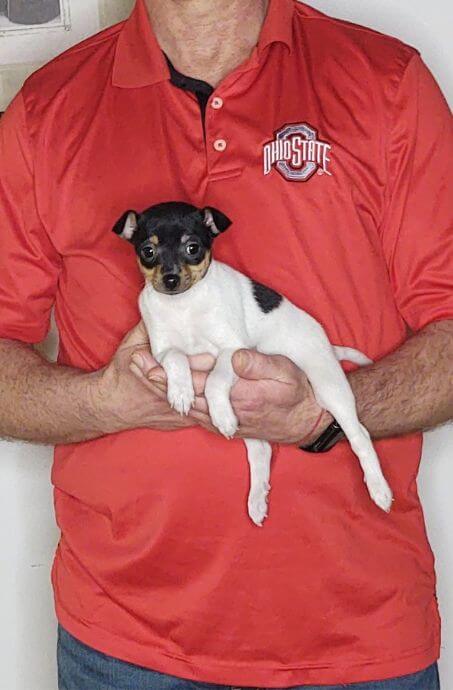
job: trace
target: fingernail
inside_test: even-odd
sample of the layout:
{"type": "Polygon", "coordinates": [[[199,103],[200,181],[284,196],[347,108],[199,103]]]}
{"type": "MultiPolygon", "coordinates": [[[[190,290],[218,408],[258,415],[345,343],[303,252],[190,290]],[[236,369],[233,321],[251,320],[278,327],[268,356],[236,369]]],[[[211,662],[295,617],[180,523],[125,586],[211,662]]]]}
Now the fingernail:
{"type": "Polygon", "coordinates": [[[144,370],[145,364],[143,359],[141,355],[137,353],[135,353],[131,355],[131,360],[140,370],[144,370]]]}
{"type": "Polygon", "coordinates": [[[135,364],[131,362],[129,365],[129,370],[137,377],[141,377],[143,376],[142,372],[135,364]]]}
{"type": "Polygon", "coordinates": [[[164,375],[160,372],[151,370],[151,371],[148,375],[148,380],[153,381],[157,383],[160,383],[165,381],[165,375],[164,375]]]}
{"type": "Polygon", "coordinates": [[[247,366],[249,359],[249,354],[244,350],[239,350],[236,355],[237,359],[237,363],[240,368],[244,368],[247,366]]]}

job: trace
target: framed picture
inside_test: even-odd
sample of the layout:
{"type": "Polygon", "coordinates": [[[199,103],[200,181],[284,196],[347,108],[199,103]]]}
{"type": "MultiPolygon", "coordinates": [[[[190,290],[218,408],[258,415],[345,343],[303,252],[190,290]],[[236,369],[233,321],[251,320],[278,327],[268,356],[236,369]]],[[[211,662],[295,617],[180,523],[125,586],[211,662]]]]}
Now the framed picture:
{"type": "Polygon", "coordinates": [[[25,79],[35,70],[65,50],[108,25],[125,18],[133,6],[133,0],[0,0],[0,112],[6,109],[8,104],[20,89],[25,79]]]}
{"type": "Polygon", "coordinates": [[[68,0],[30,0],[0,0],[0,36],[5,36],[7,32],[13,32],[17,35],[26,33],[27,34],[44,31],[51,29],[60,28],[70,30],[70,13],[68,0]]]}

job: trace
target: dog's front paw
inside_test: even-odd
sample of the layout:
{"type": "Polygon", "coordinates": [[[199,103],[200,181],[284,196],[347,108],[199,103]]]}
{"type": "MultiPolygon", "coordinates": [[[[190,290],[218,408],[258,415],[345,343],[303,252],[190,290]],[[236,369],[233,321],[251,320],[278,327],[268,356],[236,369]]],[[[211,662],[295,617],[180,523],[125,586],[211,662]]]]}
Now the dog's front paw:
{"type": "Polygon", "coordinates": [[[248,513],[252,521],[258,526],[262,526],[263,521],[267,516],[267,497],[270,486],[266,483],[251,491],[248,498],[248,513]]]}
{"type": "Polygon", "coordinates": [[[212,423],[226,438],[231,439],[235,434],[238,428],[238,420],[229,401],[220,403],[219,401],[211,400],[208,403],[209,411],[212,423]]]}
{"type": "Polygon", "coordinates": [[[372,499],[379,508],[386,512],[390,512],[393,499],[393,494],[387,482],[383,476],[373,475],[374,476],[364,478],[370,495],[372,499]]]}
{"type": "Polygon", "coordinates": [[[191,379],[182,381],[176,379],[170,378],[168,382],[167,395],[168,401],[171,407],[181,415],[187,415],[194,403],[195,399],[195,395],[191,379]]]}

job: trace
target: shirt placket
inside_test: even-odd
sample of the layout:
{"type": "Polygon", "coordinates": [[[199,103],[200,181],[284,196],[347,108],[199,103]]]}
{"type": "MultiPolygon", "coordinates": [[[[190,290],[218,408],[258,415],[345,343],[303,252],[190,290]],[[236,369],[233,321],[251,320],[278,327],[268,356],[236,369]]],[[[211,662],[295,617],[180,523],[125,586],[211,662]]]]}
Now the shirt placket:
{"type": "Polygon", "coordinates": [[[205,123],[206,152],[207,162],[207,172],[209,181],[233,177],[241,174],[242,168],[237,160],[233,158],[231,143],[231,139],[234,130],[229,122],[228,113],[228,103],[226,94],[219,91],[214,91],[208,101],[206,110],[205,123]]]}
{"type": "Polygon", "coordinates": [[[243,170],[243,166],[234,153],[235,147],[232,139],[235,130],[233,122],[234,119],[228,108],[228,97],[235,92],[235,82],[243,78],[245,73],[250,73],[257,64],[257,56],[255,50],[251,58],[242,69],[238,69],[230,75],[215,89],[206,82],[188,77],[178,72],[167,57],[167,62],[170,70],[171,82],[176,86],[184,90],[190,91],[197,99],[200,107],[205,148],[207,182],[239,176],[243,170]]]}
{"type": "Polygon", "coordinates": [[[251,87],[254,77],[254,72],[259,63],[258,52],[256,47],[247,61],[224,79],[210,97],[207,106],[205,128],[208,183],[216,180],[235,177],[242,174],[244,167],[244,162],[238,156],[238,151],[236,143],[233,139],[237,130],[237,124],[234,114],[229,106],[229,99],[233,98],[237,102],[238,93],[245,94],[247,89],[251,87]]]}

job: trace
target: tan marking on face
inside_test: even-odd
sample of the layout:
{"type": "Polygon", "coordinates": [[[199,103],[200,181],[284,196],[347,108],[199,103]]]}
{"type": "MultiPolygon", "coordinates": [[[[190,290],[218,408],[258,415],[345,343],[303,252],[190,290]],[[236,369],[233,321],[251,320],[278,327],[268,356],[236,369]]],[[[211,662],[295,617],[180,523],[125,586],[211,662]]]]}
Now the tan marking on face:
{"type": "Polygon", "coordinates": [[[140,270],[144,276],[146,281],[153,283],[154,285],[155,275],[160,267],[161,266],[156,266],[151,268],[145,267],[140,260],[138,256],[137,258],[137,262],[140,270]]]}
{"type": "Polygon", "coordinates": [[[211,260],[211,252],[207,251],[204,258],[202,262],[197,265],[192,265],[186,264],[185,267],[188,271],[190,275],[190,287],[201,280],[205,275],[209,267],[211,260]]]}
{"type": "Polygon", "coordinates": [[[150,238],[151,242],[157,246],[159,245],[159,240],[158,236],[154,234],[150,238]]]}

